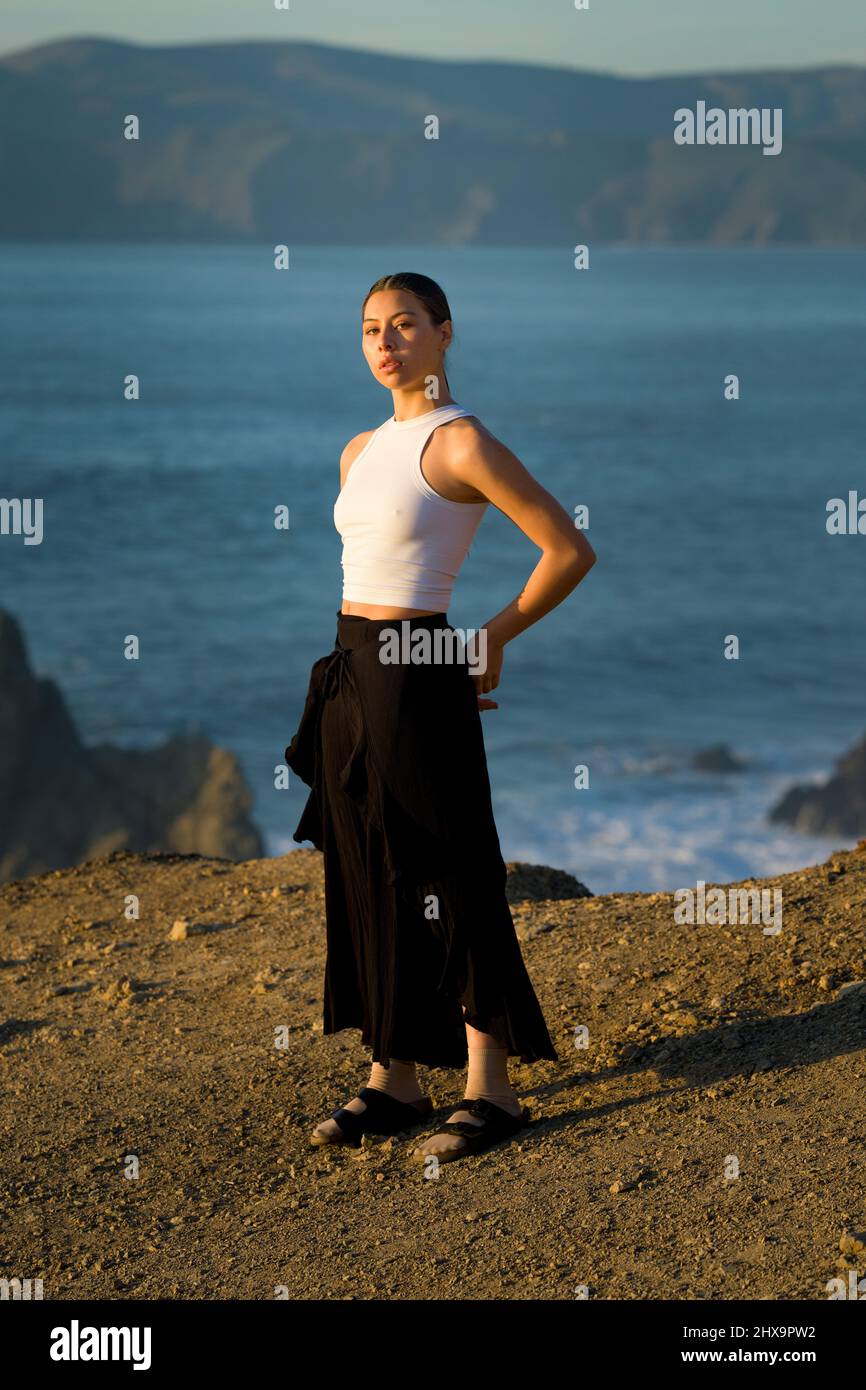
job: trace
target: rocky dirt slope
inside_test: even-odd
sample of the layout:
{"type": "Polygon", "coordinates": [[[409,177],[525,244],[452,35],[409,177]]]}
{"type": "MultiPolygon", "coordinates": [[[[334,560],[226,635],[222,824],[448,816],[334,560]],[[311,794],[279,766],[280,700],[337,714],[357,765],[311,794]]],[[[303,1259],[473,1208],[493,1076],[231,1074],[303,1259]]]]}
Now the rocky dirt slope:
{"type": "MultiPolygon", "coordinates": [[[[0,887],[0,1084],[2,1088],[0,1275],[43,1280],[45,1299],[243,1298],[571,1299],[582,1295],[606,1299],[825,1299],[827,1281],[847,1267],[866,1273],[863,1143],[866,1103],[866,842],[819,865],[757,885],[783,889],[783,929],[765,936],[759,924],[677,925],[670,894],[525,899],[512,905],[524,955],[562,1061],[511,1066],[514,1083],[535,1119],[518,1141],[442,1167],[436,1180],[408,1160],[408,1148],[432,1128],[353,1149],[308,1147],[312,1126],[356,1092],[369,1070],[357,1033],[320,1034],[324,944],[321,857],[314,849],[242,863],[193,856],[126,853],[0,887]],[[140,918],[125,917],[129,894],[139,898],[140,918]]],[[[460,1073],[421,1070],[421,1081],[445,1116],[462,1093],[460,1073]]],[[[522,892],[555,893],[542,872],[509,879],[522,892]]]]}

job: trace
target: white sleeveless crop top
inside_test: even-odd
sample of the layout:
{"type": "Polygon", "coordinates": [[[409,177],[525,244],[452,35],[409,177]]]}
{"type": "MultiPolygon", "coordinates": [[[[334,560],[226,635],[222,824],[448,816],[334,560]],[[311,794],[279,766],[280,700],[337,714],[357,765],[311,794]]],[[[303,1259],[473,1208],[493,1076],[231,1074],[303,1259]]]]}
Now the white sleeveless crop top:
{"type": "Polygon", "coordinates": [[[412,419],[397,421],[393,415],[378,428],[353,462],[333,509],[334,523],[342,538],[343,600],[447,612],[453,585],[489,502],[463,503],[444,498],[431,488],[421,470],[421,453],[428,436],[438,425],[472,413],[453,401],[412,419]]]}

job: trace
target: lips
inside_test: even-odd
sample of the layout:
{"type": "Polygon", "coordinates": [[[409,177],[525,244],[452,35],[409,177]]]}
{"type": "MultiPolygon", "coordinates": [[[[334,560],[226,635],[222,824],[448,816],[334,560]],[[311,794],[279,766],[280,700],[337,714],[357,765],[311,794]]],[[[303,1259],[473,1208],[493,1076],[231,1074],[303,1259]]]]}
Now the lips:
{"type": "Polygon", "coordinates": [[[380,370],[387,370],[399,367],[401,364],[396,359],[388,358],[380,361],[380,370]]]}

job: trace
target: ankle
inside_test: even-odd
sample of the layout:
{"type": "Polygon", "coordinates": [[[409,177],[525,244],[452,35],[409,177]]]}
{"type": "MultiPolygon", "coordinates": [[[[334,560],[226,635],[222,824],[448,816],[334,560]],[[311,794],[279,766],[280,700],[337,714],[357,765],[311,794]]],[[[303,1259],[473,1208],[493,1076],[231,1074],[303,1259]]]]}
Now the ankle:
{"type": "Polygon", "coordinates": [[[483,1098],[513,1114],[519,1114],[521,1109],[519,1098],[510,1083],[507,1071],[508,1054],[506,1048],[479,1048],[469,1046],[469,1063],[464,1098],[468,1100],[483,1098]]]}
{"type": "Polygon", "coordinates": [[[372,1066],[371,1075],[367,1085],[372,1089],[381,1091],[397,1100],[408,1102],[421,1098],[422,1093],[417,1079],[415,1061],[400,1061],[391,1057],[388,1067],[374,1062],[372,1066]]]}

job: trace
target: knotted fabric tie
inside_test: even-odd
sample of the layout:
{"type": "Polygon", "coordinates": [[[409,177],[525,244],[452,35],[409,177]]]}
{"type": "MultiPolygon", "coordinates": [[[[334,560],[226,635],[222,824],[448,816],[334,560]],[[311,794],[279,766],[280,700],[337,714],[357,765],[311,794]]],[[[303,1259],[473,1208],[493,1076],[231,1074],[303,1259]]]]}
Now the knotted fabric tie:
{"type": "Polygon", "coordinates": [[[344,679],[353,684],[354,679],[351,673],[350,661],[351,649],[338,647],[330,655],[324,668],[322,689],[324,698],[332,698],[343,691],[344,679]]]}

